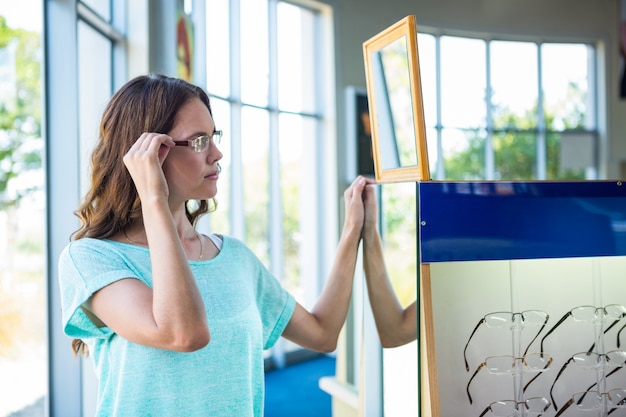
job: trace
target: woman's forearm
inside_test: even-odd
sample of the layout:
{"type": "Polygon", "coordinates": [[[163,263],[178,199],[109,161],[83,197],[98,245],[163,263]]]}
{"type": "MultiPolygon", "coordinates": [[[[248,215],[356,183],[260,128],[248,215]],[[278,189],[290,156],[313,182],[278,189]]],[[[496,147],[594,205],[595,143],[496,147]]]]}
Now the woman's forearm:
{"type": "Polygon", "coordinates": [[[155,324],[158,332],[171,340],[174,345],[193,343],[189,339],[208,339],[209,335],[205,306],[200,295],[177,231],[175,224],[166,202],[156,201],[142,204],[144,215],[144,225],[150,250],[153,286],[153,297],[152,308],[155,324]]]}

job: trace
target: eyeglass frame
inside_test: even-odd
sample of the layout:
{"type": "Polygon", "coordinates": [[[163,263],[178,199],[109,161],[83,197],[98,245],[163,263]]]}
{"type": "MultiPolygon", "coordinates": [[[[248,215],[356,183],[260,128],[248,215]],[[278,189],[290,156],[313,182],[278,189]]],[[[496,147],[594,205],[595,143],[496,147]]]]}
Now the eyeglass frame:
{"type": "MultiPolygon", "coordinates": [[[[470,342],[478,329],[483,323],[487,324],[487,317],[492,315],[499,314],[509,314],[513,317],[519,315],[522,319],[522,324],[525,322],[524,314],[531,312],[539,312],[545,315],[545,319],[539,330],[528,345],[524,351],[522,357],[526,355],[529,349],[532,344],[537,338],[546,325],[549,319],[549,315],[545,311],[539,310],[527,310],[515,313],[513,312],[501,311],[489,313],[484,316],[479,321],[474,328],[469,337],[467,341],[463,351],[465,367],[467,372],[471,371],[468,362],[466,352],[470,342]]],[[[514,320],[512,318],[512,323],[514,320]]]]}
{"type": "Polygon", "coordinates": [[[516,411],[519,411],[519,404],[524,404],[527,410],[534,413],[537,412],[529,410],[528,401],[537,399],[541,399],[545,400],[546,404],[543,410],[539,415],[543,414],[543,412],[547,411],[550,406],[550,401],[544,397],[532,397],[523,401],[507,400],[502,400],[493,402],[488,405],[478,417],[484,417],[486,413],[490,411],[493,412],[492,407],[495,404],[506,401],[507,402],[515,402],[515,407],[516,411]]]}
{"type": "MultiPolygon", "coordinates": [[[[606,317],[608,316],[607,307],[616,306],[622,307],[622,309],[626,309],[623,305],[615,304],[610,304],[603,307],[597,307],[589,305],[578,306],[573,308],[565,314],[559,320],[542,338],[540,342],[540,350],[543,351],[544,343],[545,339],[559,326],[565,321],[568,317],[573,316],[573,311],[580,308],[586,307],[590,307],[594,309],[595,315],[599,311],[604,311],[606,317]]],[[[614,322],[603,332],[605,333],[609,330],[615,325],[622,319],[626,316],[626,312],[623,312],[619,318],[614,320],[614,322]]],[[[588,350],[592,351],[595,345],[595,344],[588,350]]]]}
{"type": "Polygon", "coordinates": [[[223,131],[221,130],[214,130],[214,132],[209,135],[200,135],[192,139],[178,140],[174,140],[175,146],[189,146],[193,148],[194,152],[200,153],[207,149],[212,141],[215,145],[219,145],[221,141],[223,135],[223,131]],[[209,137],[209,138],[205,147],[199,148],[202,139],[209,137]]]}
{"type": "MultiPolygon", "coordinates": [[[[582,395],[579,401],[581,401],[588,394],[595,393],[599,396],[604,395],[608,395],[612,392],[618,390],[626,390],[626,388],[615,388],[606,392],[599,393],[598,391],[592,391],[588,390],[577,393],[572,396],[555,415],[555,417],[558,417],[566,411],[570,406],[576,402],[575,396],[582,395]]],[[[607,413],[610,414],[615,410],[622,408],[626,408],[626,398],[622,400],[624,406],[610,406],[611,410],[607,413]]]]}
{"type": "MultiPolygon", "coordinates": [[[[540,373],[546,371],[552,363],[553,359],[550,355],[542,352],[534,352],[536,353],[525,354],[521,357],[517,357],[510,355],[500,355],[487,357],[476,369],[469,380],[466,386],[466,392],[468,399],[471,405],[473,401],[469,390],[471,383],[478,373],[482,368],[487,366],[487,361],[491,358],[497,358],[504,357],[512,359],[514,364],[517,360],[521,360],[524,364],[528,365],[526,361],[526,357],[532,355],[537,355],[542,357],[546,356],[548,359],[546,365],[541,369],[533,369],[526,372],[538,372],[540,373]]],[[[524,387],[524,392],[528,386],[535,378],[534,378],[524,387]]]]}

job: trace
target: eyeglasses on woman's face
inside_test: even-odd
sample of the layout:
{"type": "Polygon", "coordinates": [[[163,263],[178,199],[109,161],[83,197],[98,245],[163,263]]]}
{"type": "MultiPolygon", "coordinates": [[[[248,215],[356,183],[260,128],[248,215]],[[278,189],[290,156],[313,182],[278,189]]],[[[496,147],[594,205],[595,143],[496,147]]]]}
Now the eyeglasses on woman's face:
{"type": "Polygon", "coordinates": [[[175,146],[188,146],[192,147],[195,152],[202,152],[208,148],[211,142],[216,145],[220,144],[222,136],[222,130],[215,130],[212,134],[208,135],[201,135],[193,139],[183,140],[174,140],[175,146]]]}

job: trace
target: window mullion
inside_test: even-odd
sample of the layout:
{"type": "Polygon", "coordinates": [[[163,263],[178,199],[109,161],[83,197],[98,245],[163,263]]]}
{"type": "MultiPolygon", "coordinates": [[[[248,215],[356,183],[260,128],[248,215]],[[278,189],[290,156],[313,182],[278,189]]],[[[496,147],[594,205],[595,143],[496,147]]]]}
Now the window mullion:
{"type": "Polygon", "coordinates": [[[278,31],[277,0],[269,0],[268,5],[269,69],[269,87],[268,96],[269,112],[270,148],[269,152],[270,176],[269,182],[270,200],[269,238],[270,242],[270,268],[273,274],[281,281],[282,275],[282,221],[282,209],[280,183],[280,156],[278,138],[278,67],[278,31]]]}
{"type": "Polygon", "coordinates": [[[537,103],[537,130],[538,128],[537,143],[536,178],[540,180],[545,180],[547,176],[546,139],[546,130],[544,114],[543,86],[542,59],[542,49],[540,43],[537,46],[537,53],[538,57],[537,62],[538,82],[537,103]]]}
{"type": "Polygon", "coordinates": [[[435,73],[436,93],[436,123],[437,141],[436,139],[437,153],[436,179],[441,180],[445,179],[445,163],[443,142],[442,111],[441,68],[441,36],[435,36],[435,65],[436,69],[435,73]]]}
{"type": "Polygon", "coordinates": [[[231,222],[231,233],[237,238],[245,242],[245,217],[243,189],[243,171],[241,143],[242,130],[241,126],[242,116],[241,91],[241,42],[240,23],[241,19],[240,6],[240,0],[230,0],[229,5],[230,27],[230,57],[229,55],[231,74],[230,78],[231,118],[231,146],[231,185],[229,206],[231,222]]]}
{"type": "Polygon", "coordinates": [[[485,140],[485,179],[490,180],[495,179],[495,159],[493,145],[493,108],[492,97],[493,93],[492,89],[491,70],[491,42],[486,42],[486,89],[485,93],[486,115],[486,126],[487,134],[485,140]]]}

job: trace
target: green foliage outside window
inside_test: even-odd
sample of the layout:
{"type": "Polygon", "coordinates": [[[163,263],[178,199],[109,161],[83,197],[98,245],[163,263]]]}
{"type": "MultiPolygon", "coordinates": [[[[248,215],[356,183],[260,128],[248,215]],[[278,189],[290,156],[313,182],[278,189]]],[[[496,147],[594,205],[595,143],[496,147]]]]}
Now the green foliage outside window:
{"type": "Polygon", "coordinates": [[[42,162],[41,115],[42,111],[41,98],[41,36],[37,33],[8,27],[5,18],[0,15],[0,59],[8,62],[0,63],[0,201],[0,210],[15,204],[32,189],[16,189],[13,193],[9,193],[10,181],[26,171],[41,168],[42,162]],[[9,61],[14,61],[11,65],[7,65],[9,61]]]}

